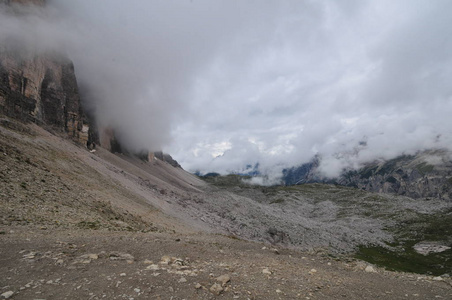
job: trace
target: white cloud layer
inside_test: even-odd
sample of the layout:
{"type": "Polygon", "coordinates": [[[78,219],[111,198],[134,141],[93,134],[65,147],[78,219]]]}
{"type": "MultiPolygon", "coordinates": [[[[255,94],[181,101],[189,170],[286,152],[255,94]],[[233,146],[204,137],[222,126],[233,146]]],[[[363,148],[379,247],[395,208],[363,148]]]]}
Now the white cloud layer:
{"type": "MultiPolygon", "coordinates": [[[[187,170],[224,173],[245,170],[259,162],[261,170],[276,178],[283,168],[307,162],[318,153],[322,158],[321,171],[328,176],[335,176],[345,167],[356,167],[364,162],[380,158],[387,158],[428,148],[452,147],[452,32],[452,1],[357,1],[236,1],[198,0],[184,1],[52,0],[49,5],[55,15],[38,34],[58,45],[63,44],[74,61],[79,81],[87,92],[90,107],[95,108],[102,123],[112,125],[118,129],[124,142],[137,148],[163,149],[173,155],[187,170]]],[[[0,28],[6,24],[1,18],[0,28]]]]}

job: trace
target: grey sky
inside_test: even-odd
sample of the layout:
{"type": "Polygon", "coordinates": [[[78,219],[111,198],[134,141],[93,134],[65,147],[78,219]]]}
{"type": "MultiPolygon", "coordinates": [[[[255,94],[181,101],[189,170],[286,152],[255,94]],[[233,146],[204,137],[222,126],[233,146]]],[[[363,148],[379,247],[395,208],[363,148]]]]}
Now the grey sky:
{"type": "Polygon", "coordinates": [[[233,1],[198,0],[182,1],[53,0],[49,3],[54,16],[45,22],[42,28],[56,28],[39,33],[59,45],[64,44],[75,65],[80,85],[90,91],[89,105],[97,110],[102,123],[114,126],[120,131],[122,140],[137,148],[163,149],[171,154],[188,170],[227,172],[243,170],[247,165],[259,162],[262,169],[277,178],[282,168],[307,162],[316,154],[323,156],[321,170],[328,176],[335,176],[345,167],[357,167],[363,162],[380,158],[390,158],[403,153],[434,147],[452,147],[451,133],[452,127],[452,17],[452,2],[448,1],[233,1]]]}

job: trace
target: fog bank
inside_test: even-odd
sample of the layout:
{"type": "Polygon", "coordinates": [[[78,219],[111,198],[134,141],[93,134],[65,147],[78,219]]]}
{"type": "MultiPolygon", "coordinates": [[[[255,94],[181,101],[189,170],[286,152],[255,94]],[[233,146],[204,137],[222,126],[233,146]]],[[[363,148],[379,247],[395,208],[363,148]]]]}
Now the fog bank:
{"type": "Polygon", "coordinates": [[[151,1],[49,0],[46,8],[28,16],[6,16],[4,6],[0,11],[0,40],[21,39],[36,49],[64,51],[74,61],[86,108],[95,113],[100,124],[115,128],[122,142],[135,149],[164,150],[172,155],[189,171],[229,173],[250,171],[258,164],[260,171],[277,180],[283,168],[309,162],[316,154],[322,158],[320,169],[325,176],[336,176],[345,168],[355,168],[367,161],[392,158],[403,153],[410,153],[429,148],[452,148],[451,134],[452,126],[452,20],[449,16],[452,6],[450,1],[250,1],[151,1]]]}

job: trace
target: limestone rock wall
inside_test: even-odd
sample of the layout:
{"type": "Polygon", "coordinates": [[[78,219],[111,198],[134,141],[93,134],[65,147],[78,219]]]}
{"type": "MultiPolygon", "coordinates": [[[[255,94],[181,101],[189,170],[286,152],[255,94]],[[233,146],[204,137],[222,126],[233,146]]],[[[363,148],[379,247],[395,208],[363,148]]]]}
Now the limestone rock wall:
{"type": "Polygon", "coordinates": [[[159,152],[150,153],[149,156],[149,161],[150,161],[155,158],[160,159],[158,160],[164,161],[177,168],[181,168],[180,164],[175,160],[171,157],[171,155],[158,151],[159,152]]]}
{"type": "Polygon", "coordinates": [[[85,135],[83,128],[83,115],[77,83],[72,62],[65,58],[54,54],[38,55],[23,55],[10,51],[0,51],[0,112],[8,116],[25,121],[31,121],[41,125],[46,125],[58,130],[65,131],[73,138],[82,140],[87,139],[87,132],[85,135]]]}
{"type": "MultiPolygon", "coordinates": [[[[0,113],[24,121],[30,121],[60,131],[67,132],[70,137],[83,143],[88,141],[88,132],[87,123],[83,124],[83,111],[81,105],[77,82],[72,62],[65,56],[55,52],[51,53],[38,52],[33,46],[21,41],[16,36],[9,39],[4,39],[0,45],[0,113]]],[[[32,5],[45,6],[45,0],[0,0],[0,4],[32,5]]]]}

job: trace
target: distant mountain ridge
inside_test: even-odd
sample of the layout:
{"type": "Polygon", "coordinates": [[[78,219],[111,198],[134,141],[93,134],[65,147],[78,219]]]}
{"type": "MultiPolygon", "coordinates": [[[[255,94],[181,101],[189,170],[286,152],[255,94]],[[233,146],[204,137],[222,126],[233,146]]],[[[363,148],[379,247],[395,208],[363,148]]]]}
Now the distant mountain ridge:
{"type": "Polygon", "coordinates": [[[357,170],[345,170],[339,178],[329,179],[321,176],[317,170],[320,162],[318,157],[311,162],[299,166],[284,170],[283,181],[285,185],[293,185],[305,183],[313,183],[317,182],[330,183],[353,187],[372,192],[385,193],[407,196],[413,198],[435,198],[447,201],[452,201],[452,152],[445,150],[426,150],[413,155],[402,155],[393,159],[368,163],[363,167],[357,170]]]}

